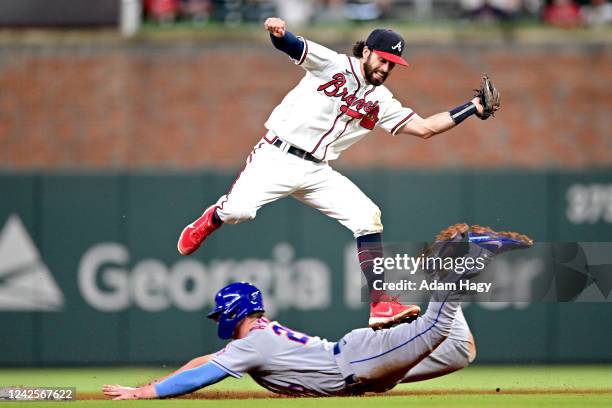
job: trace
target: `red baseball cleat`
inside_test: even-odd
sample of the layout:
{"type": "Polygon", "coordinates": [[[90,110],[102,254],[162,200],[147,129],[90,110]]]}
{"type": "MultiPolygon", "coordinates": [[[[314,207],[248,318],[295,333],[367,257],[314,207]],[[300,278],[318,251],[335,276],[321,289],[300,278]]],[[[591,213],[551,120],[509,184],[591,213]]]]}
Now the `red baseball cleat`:
{"type": "Polygon", "coordinates": [[[402,322],[410,322],[417,318],[420,314],[421,310],[418,305],[404,305],[397,301],[396,298],[391,298],[386,294],[381,297],[379,301],[371,303],[370,316],[368,326],[373,329],[387,328],[402,322]]]}
{"type": "Polygon", "coordinates": [[[207,237],[222,225],[223,223],[215,224],[212,219],[213,214],[217,207],[215,206],[211,206],[196,220],[184,228],[179,238],[177,246],[179,253],[184,256],[189,255],[198,249],[207,237]]]}

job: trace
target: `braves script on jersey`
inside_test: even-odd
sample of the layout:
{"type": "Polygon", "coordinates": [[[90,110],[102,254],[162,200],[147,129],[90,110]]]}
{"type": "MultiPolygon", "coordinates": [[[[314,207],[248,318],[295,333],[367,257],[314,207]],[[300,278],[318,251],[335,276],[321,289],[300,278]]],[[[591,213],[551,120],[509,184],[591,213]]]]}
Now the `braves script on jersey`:
{"type": "Polygon", "coordinates": [[[376,86],[369,84],[361,74],[361,62],[357,59],[344,54],[339,54],[312,41],[304,40],[304,49],[302,58],[295,62],[308,72],[297,86],[287,94],[281,103],[274,110],[265,125],[269,132],[266,137],[268,141],[278,137],[310,153],[321,160],[334,160],[346,149],[366,135],[371,129],[363,126],[362,118],[375,111],[379,119],[377,125],[394,134],[415,115],[412,110],[401,105],[384,85],[376,86]]]}

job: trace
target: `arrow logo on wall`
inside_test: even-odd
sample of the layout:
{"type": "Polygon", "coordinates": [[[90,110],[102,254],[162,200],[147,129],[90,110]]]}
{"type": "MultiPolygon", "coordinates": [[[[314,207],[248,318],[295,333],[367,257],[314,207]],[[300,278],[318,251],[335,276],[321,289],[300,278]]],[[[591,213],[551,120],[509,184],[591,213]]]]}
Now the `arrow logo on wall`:
{"type": "Polygon", "coordinates": [[[58,311],[62,309],[64,302],[64,298],[62,292],[55,281],[48,268],[42,260],[38,251],[21,220],[17,215],[13,214],[9,217],[0,234],[0,311],[58,311]]]}

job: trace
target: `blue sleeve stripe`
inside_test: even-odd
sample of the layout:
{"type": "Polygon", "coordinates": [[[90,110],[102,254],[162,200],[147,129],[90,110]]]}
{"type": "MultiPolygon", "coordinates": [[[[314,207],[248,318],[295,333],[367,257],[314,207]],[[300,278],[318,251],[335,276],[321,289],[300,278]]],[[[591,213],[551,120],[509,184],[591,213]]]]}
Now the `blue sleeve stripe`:
{"type": "Polygon", "coordinates": [[[228,373],[214,364],[207,363],[200,366],[190,369],[182,371],[167,378],[154,386],[157,396],[161,398],[186,394],[216,383],[227,377],[228,373]]]}
{"type": "Polygon", "coordinates": [[[243,377],[242,376],[242,375],[226,367],[217,361],[213,360],[209,361],[214,364],[226,372],[234,377],[239,378],[243,377]]]}

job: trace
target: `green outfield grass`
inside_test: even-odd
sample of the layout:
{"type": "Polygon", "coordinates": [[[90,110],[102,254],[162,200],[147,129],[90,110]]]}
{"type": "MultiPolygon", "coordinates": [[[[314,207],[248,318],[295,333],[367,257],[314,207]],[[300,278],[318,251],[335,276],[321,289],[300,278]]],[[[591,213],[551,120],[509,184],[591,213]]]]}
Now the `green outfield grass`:
{"type": "MultiPolygon", "coordinates": [[[[362,397],[317,399],[311,398],[280,399],[267,397],[266,393],[249,378],[237,380],[231,378],[213,386],[203,397],[207,401],[198,400],[131,401],[115,402],[96,400],[86,400],[69,403],[72,408],[90,408],[114,405],[155,408],[194,408],[201,405],[226,407],[241,406],[273,408],[288,404],[292,407],[304,406],[321,408],[417,406],[434,407],[478,407],[482,406],[511,407],[612,406],[612,366],[475,366],[435,380],[397,386],[391,394],[362,397]],[[245,392],[253,392],[254,399],[245,399],[245,392]],[[220,394],[223,399],[207,399],[220,394]]],[[[99,392],[100,386],[105,383],[118,383],[124,385],[135,385],[163,375],[171,369],[129,368],[88,368],[84,369],[69,368],[65,369],[0,369],[0,385],[45,386],[73,386],[77,388],[77,394],[81,396],[99,392]]],[[[40,407],[54,408],[68,403],[50,402],[27,403],[27,408],[40,407]]]]}

